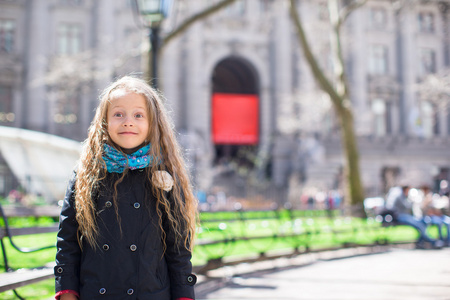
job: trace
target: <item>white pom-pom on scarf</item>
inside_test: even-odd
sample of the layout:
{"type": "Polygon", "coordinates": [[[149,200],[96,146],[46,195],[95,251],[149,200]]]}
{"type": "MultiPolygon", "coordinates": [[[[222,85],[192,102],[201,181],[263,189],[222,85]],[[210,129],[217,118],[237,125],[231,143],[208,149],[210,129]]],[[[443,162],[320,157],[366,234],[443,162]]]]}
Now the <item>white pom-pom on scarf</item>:
{"type": "Polygon", "coordinates": [[[154,171],[152,177],[152,184],[158,188],[165,190],[163,191],[168,191],[172,190],[174,182],[173,177],[166,171],[154,171]]]}

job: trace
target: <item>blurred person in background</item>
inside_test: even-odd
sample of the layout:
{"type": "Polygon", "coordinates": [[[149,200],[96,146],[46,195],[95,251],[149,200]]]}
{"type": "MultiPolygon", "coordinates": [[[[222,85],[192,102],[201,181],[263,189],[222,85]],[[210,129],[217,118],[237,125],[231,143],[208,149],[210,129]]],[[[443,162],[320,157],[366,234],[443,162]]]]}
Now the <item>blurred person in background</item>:
{"type": "Polygon", "coordinates": [[[429,186],[423,186],[421,189],[423,193],[423,196],[421,204],[421,209],[423,216],[423,222],[427,225],[433,225],[437,226],[440,240],[444,243],[445,246],[450,246],[450,217],[444,214],[442,210],[442,203],[440,195],[432,192],[429,186]],[[446,233],[446,237],[443,233],[443,227],[445,227],[446,233]]]}
{"type": "Polygon", "coordinates": [[[425,248],[427,242],[434,248],[442,248],[443,244],[442,240],[435,240],[430,237],[427,233],[427,224],[423,222],[421,218],[416,217],[413,213],[413,203],[409,197],[410,185],[403,185],[401,188],[401,193],[398,194],[388,208],[392,210],[395,214],[397,223],[410,226],[416,229],[419,233],[419,237],[416,243],[416,248],[425,248]]]}

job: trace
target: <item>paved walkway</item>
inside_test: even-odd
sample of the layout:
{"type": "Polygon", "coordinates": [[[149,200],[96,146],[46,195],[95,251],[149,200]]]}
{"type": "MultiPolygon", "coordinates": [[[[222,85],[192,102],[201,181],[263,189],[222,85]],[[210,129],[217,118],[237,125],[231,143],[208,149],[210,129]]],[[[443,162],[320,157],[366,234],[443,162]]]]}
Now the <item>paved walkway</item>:
{"type": "MultiPolygon", "coordinates": [[[[284,266],[276,268],[269,272],[258,271],[253,273],[239,276],[234,275],[218,283],[208,291],[198,291],[196,299],[223,299],[232,300],[255,299],[288,300],[292,299],[305,300],[430,300],[450,300],[450,248],[437,250],[393,249],[387,252],[367,255],[362,255],[341,259],[334,259],[328,260],[316,257],[309,262],[301,262],[302,266],[295,266],[297,262],[293,259],[283,261],[284,266]]],[[[226,268],[221,272],[226,275],[226,268]]]]}

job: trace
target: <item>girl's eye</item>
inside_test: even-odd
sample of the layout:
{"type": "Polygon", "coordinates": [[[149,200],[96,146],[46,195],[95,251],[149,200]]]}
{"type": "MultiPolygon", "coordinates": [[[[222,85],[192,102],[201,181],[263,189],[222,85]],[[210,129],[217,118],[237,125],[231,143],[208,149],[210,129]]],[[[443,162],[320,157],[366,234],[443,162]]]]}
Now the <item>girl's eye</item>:
{"type": "Polygon", "coordinates": [[[117,113],[119,112],[115,113],[112,115],[115,117],[122,117],[122,113],[117,113]]]}
{"type": "Polygon", "coordinates": [[[137,115],[136,113],[136,118],[142,118],[145,116],[142,114],[138,113],[137,115]]]}

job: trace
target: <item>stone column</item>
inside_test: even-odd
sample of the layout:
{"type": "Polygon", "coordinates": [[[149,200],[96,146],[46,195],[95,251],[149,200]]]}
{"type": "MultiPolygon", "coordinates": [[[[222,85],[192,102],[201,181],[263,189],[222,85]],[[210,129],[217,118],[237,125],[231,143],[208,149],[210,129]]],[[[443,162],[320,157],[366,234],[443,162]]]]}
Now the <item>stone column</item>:
{"type": "Polygon", "coordinates": [[[367,57],[368,49],[367,44],[366,33],[367,23],[366,25],[367,14],[365,9],[361,8],[353,13],[347,24],[346,28],[351,39],[349,42],[350,44],[348,48],[352,50],[348,54],[346,61],[353,60],[352,69],[348,69],[347,75],[349,79],[349,83],[350,94],[352,99],[355,123],[356,135],[367,135],[371,133],[372,124],[371,109],[369,103],[368,94],[367,57]]]}
{"type": "MultiPolygon", "coordinates": [[[[92,47],[95,52],[93,56],[94,61],[93,64],[93,71],[102,74],[102,76],[96,80],[94,90],[101,92],[113,79],[113,64],[115,57],[115,43],[119,43],[122,41],[115,40],[115,30],[118,30],[111,24],[115,24],[115,19],[116,3],[108,0],[98,0],[93,3],[94,14],[92,16],[94,24],[93,29],[92,47]]],[[[98,104],[98,94],[97,97],[91,100],[90,106],[94,109],[98,104]]]]}
{"type": "Polygon", "coordinates": [[[161,79],[159,82],[159,88],[165,96],[167,102],[166,104],[173,120],[177,131],[184,129],[182,114],[187,110],[182,106],[183,92],[181,89],[181,81],[185,79],[180,57],[184,51],[179,51],[182,45],[179,38],[172,41],[164,48],[160,58],[159,76],[161,79]]]}
{"type": "MultiPolygon", "coordinates": [[[[182,76],[181,81],[184,83],[182,92],[180,94],[180,117],[183,113],[182,120],[187,142],[184,146],[188,147],[186,156],[192,169],[195,184],[202,189],[206,188],[211,183],[205,179],[204,171],[210,166],[210,156],[206,149],[210,149],[211,141],[209,129],[210,127],[210,90],[207,88],[211,73],[203,68],[204,59],[203,34],[203,22],[197,22],[186,32],[182,42],[185,48],[183,52],[183,57],[179,60],[183,64],[184,72],[179,76],[182,76]]],[[[188,15],[191,15],[203,9],[207,2],[201,1],[190,2],[188,15]]]]}
{"type": "MultiPolygon", "coordinates": [[[[202,42],[202,23],[196,23],[187,31],[185,40],[186,44],[186,57],[184,62],[186,66],[187,70],[185,79],[186,85],[185,95],[187,130],[190,134],[197,130],[205,131],[209,126],[209,115],[210,99],[205,99],[204,94],[202,94],[202,88],[204,84],[202,81],[202,57],[203,53],[202,42]]],[[[202,1],[193,1],[190,7],[190,14],[194,13],[201,8],[202,1]]]]}
{"type": "Polygon", "coordinates": [[[273,36],[274,50],[271,57],[274,61],[273,66],[274,79],[275,101],[277,103],[276,116],[277,122],[276,126],[278,130],[282,130],[282,121],[289,117],[293,110],[292,85],[292,35],[291,23],[288,12],[287,2],[283,2],[274,7],[277,18],[274,19],[274,32],[273,36]]]}
{"type": "Polygon", "coordinates": [[[417,56],[414,36],[416,27],[415,11],[406,6],[397,11],[397,15],[398,49],[397,47],[398,70],[399,80],[401,87],[399,106],[399,126],[400,134],[409,135],[413,134],[410,119],[410,111],[416,100],[416,96],[414,91],[414,87],[417,76],[417,56]]]}
{"type": "Polygon", "coordinates": [[[26,33],[27,39],[24,44],[25,62],[25,92],[24,94],[25,100],[23,104],[23,116],[22,127],[28,129],[40,131],[47,131],[51,121],[47,113],[49,110],[49,104],[46,93],[46,86],[42,79],[45,77],[47,69],[47,58],[49,54],[51,45],[42,41],[49,40],[50,34],[48,26],[49,14],[48,1],[42,0],[27,1],[27,24],[26,33]]]}
{"type": "Polygon", "coordinates": [[[450,15],[449,17],[450,9],[450,4],[446,3],[439,3],[441,10],[442,16],[441,14],[442,20],[442,40],[443,46],[444,60],[444,64],[446,67],[450,66],[450,15]]]}
{"type": "Polygon", "coordinates": [[[290,124],[283,124],[286,120],[290,118],[293,111],[292,73],[293,69],[292,64],[292,32],[290,16],[288,14],[289,10],[287,1],[284,1],[273,7],[275,16],[274,21],[274,28],[272,38],[273,48],[273,52],[270,57],[273,61],[271,64],[273,70],[269,71],[273,74],[273,82],[275,110],[275,122],[276,134],[274,142],[273,159],[273,177],[277,186],[287,186],[290,162],[289,164],[290,143],[286,143],[283,130],[290,124]]]}

